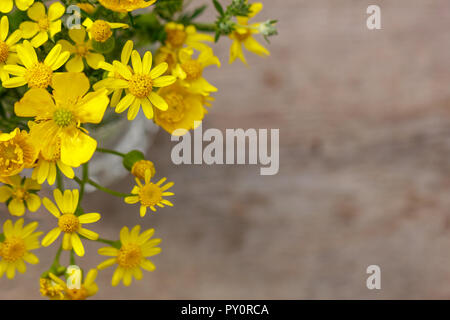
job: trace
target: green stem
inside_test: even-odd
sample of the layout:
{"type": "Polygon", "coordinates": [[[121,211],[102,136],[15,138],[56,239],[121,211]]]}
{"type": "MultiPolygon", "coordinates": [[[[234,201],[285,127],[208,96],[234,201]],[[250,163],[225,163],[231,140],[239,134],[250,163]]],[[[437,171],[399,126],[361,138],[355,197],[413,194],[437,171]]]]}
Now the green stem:
{"type": "MultiPolygon", "coordinates": [[[[85,182],[93,186],[99,190],[114,196],[124,198],[130,196],[132,196],[132,194],[127,194],[118,192],[102,186],[90,179],[89,179],[85,182]]],[[[78,184],[82,185],[83,183],[84,182],[77,177],[74,177],[74,179],[78,184]]]]}
{"type": "Polygon", "coordinates": [[[97,148],[96,151],[98,152],[111,154],[116,155],[121,157],[125,157],[125,154],[121,153],[117,151],[103,148],[97,148]]]}
{"type": "Polygon", "coordinates": [[[79,203],[81,206],[81,202],[83,198],[85,191],[85,185],[88,179],[89,171],[89,167],[88,163],[84,163],[82,169],[82,178],[80,186],[80,194],[79,203]]]}
{"type": "Polygon", "coordinates": [[[134,27],[135,27],[134,18],[132,14],[130,13],[132,12],[128,12],[128,16],[130,21],[131,26],[134,27]]]}
{"type": "Polygon", "coordinates": [[[215,24],[205,23],[193,23],[193,24],[199,31],[212,32],[216,32],[216,26],[215,24]]]}
{"type": "Polygon", "coordinates": [[[74,250],[72,249],[70,253],[70,265],[76,265],[74,250]]]}
{"type": "Polygon", "coordinates": [[[60,170],[59,169],[58,167],[57,169],[57,173],[56,171],[57,177],[56,175],[57,181],[57,188],[61,190],[62,192],[64,188],[63,178],[60,170]]]}
{"type": "Polygon", "coordinates": [[[60,265],[59,261],[62,251],[62,244],[61,244],[56,254],[53,262],[50,268],[50,269],[59,267],[60,265]]]}

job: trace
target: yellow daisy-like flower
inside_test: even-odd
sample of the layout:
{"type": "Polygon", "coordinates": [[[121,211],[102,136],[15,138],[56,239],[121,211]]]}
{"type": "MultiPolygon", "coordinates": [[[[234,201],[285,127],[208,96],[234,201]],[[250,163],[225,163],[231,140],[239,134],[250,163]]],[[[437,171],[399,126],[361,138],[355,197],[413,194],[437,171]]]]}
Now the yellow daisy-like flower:
{"type": "Polygon", "coordinates": [[[161,63],[151,70],[152,64],[152,56],[151,52],[147,51],[142,60],[137,50],[132,50],[131,59],[133,68],[132,70],[125,64],[116,60],[113,64],[114,69],[109,69],[108,66],[100,64],[100,68],[105,68],[105,70],[112,72],[116,72],[124,79],[117,79],[110,85],[114,89],[126,89],[126,96],[120,100],[115,109],[117,113],[121,113],[128,109],[128,120],[132,120],[136,118],[141,106],[146,117],[149,119],[153,119],[153,110],[152,105],[161,110],[167,110],[168,106],[166,102],[157,93],[153,92],[153,88],[158,87],[164,87],[173,84],[177,79],[173,76],[160,76],[166,72],[168,67],[167,63],[161,63]]]}
{"type": "Polygon", "coordinates": [[[203,106],[204,98],[202,95],[193,93],[189,90],[176,83],[168,87],[162,88],[157,92],[167,101],[169,108],[165,111],[155,110],[155,114],[154,119],[155,123],[171,134],[177,134],[177,129],[184,129],[186,133],[188,130],[195,129],[201,122],[204,117],[205,111],[203,106]]]}
{"type": "Polygon", "coordinates": [[[0,21],[0,80],[4,81],[8,79],[10,75],[2,68],[7,64],[12,64],[17,63],[18,59],[16,52],[16,44],[22,37],[22,32],[19,30],[14,31],[8,38],[9,30],[9,21],[7,16],[3,16],[0,21]]]}
{"type": "Polygon", "coordinates": [[[137,186],[134,186],[131,192],[134,195],[125,198],[124,201],[129,204],[134,204],[140,202],[141,205],[140,210],[140,216],[143,217],[145,216],[148,208],[155,212],[156,210],[155,206],[161,207],[161,209],[165,205],[170,206],[174,206],[171,202],[162,197],[168,196],[172,196],[175,194],[171,192],[167,192],[174,184],[172,181],[164,185],[162,184],[167,180],[164,177],[155,184],[150,182],[151,174],[151,170],[146,170],[144,183],[143,185],[137,177],[136,180],[137,186]]]}
{"type": "Polygon", "coordinates": [[[109,101],[106,89],[88,93],[90,85],[87,77],[82,73],[58,73],[53,76],[53,91],[52,95],[44,89],[30,89],[19,102],[15,103],[15,112],[18,117],[35,117],[35,123],[30,128],[30,134],[34,143],[48,155],[60,154],[60,159],[65,166],[77,167],[91,159],[97,147],[97,141],[89,136],[85,129],[81,128],[81,124],[86,123],[99,124],[102,120],[109,101]]]}
{"type": "Polygon", "coordinates": [[[165,29],[167,36],[165,43],[166,46],[172,49],[177,49],[181,48],[184,44],[197,50],[201,51],[206,50],[210,47],[202,42],[214,42],[214,37],[206,34],[198,33],[195,27],[191,25],[186,27],[182,24],[179,24],[174,22],[170,22],[165,25],[165,29]]]}
{"type": "Polygon", "coordinates": [[[131,171],[132,175],[139,179],[144,180],[145,178],[145,172],[150,169],[150,178],[151,178],[155,175],[156,171],[153,162],[152,162],[148,160],[139,160],[134,163],[131,169],[131,171]]]}
{"type": "Polygon", "coordinates": [[[112,247],[108,247],[100,248],[97,252],[101,255],[113,257],[102,262],[96,269],[102,270],[115,264],[118,265],[112,277],[112,286],[117,286],[121,280],[125,286],[129,286],[131,284],[133,276],[136,280],[141,280],[143,276],[141,268],[147,271],[154,271],[156,268],[154,264],[146,258],[159,254],[162,248],[156,247],[161,241],[161,239],[154,239],[150,240],[154,233],[154,229],[148,229],[140,234],[140,226],[136,225],[130,232],[127,226],[123,227],[120,232],[120,239],[121,245],[120,249],[112,247]]]}
{"type": "Polygon", "coordinates": [[[53,39],[54,35],[61,31],[61,18],[65,12],[65,7],[60,2],[56,2],[51,5],[48,10],[48,14],[46,13],[46,9],[43,3],[39,2],[35,2],[27,11],[28,16],[32,21],[26,21],[20,24],[20,29],[23,33],[23,37],[27,39],[32,38],[31,44],[36,48],[48,41],[49,37],[53,39]]]}
{"type": "Polygon", "coordinates": [[[100,4],[106,8],[117,12],[130,12],[139,9],[145,8],[155,3],[157,1],[155,0],[147,0],[149,1],[141,0],[99,0],[100,4]]]}
{"type": "Polygon", "coordinates": [[[79,29],[70,29],[68,33],[70,38],[74,41],[75,45],[66,40],[59,40],[58,42],[62,47],[62,51],[68,51],[74,56],[66,63],[66,69],[70,72],[82,72],[84,69],[84,65],[83,60],[85,60],[89,66],[94,69],[97,69],[99,63],[105,60],[103,55],[98,53],[93,52],[92,41],[90,40],[86,40],[86,31],[83,27],[79,29]]]}
{"type": "Polygon", "coordinates": [[[0,181],[5,181],[5,177],[10,177],[18,174],[25,168],[31,168],[38,154],[38,149],[33,144],[28,133],[17,128],[10,133],[0,133],[0,181]]]}
{"type": "Polygon", "coordinates": [[[252,36],[259,33],[259,28],[260,23],[249,25],[249,19],[253,17],[261,11],[263,7],[263,3],[253,3],[250,7],[250,13],[248,17],[237,17],[238,27],[230,34],[230,38],[234,41],[233,42],[230,48],[230,55],[229,64],[233,63],[238,57],[244,64],[247,64],[246,60],[243,53],[242,45],[249,51],[254,53],[260,56],[266,56],[270,55],[270,52],[260,44],[252,36]]]}
{"type": "MultiPolygon", "coordinates": [[[[13,0],[1,0],[0,3],[0,12],[4,13],[8,13],[12,11],[13,9],[13,0]]],[[[15,0],[16,6],[19,10],[24,11],[28,9],[34,2],[34,0],[15,0]]]]}
{"type": "Polygon", "coordinates": [[[99,272],[95,269],[91,269],[86,276],[83,283],[79,289],[74,288],[70,289],[67,286],[66,282],[54,275],[55,274],[50,273],[49,276],[58,286],[58,287],[63,288],[64,293],[63,298],[65,300],[84,300],[94,295],[98,292],[98,285],[94,282],[99,272]]]}
{"type": "MultiPolygon", "coordinates": [[[[109,71],[108,77],[104,79],[99,81],[93,85],[93,89],[96,91],[104,88],[108,89],[108,94],[113,93],[111,100],[110,107],[116,107],[122,96],[124,89],[120,87],[120,82],[118,83],[114,80],[122,80],[124,79],[115,69],[111,64],[104,62],[99,63],[99,68],[109,71]]],[[[133,41],[128,40],[122,49],[120,62],[125,65],[128,65],[133,49],[133,41]]]]}
{"type": "Polygon", "coordinates": [[[34,193],[42,188],[35,180],[27,178],[23,179],[18,175],[17,176],[10,177],[10,184],[0,187],[0,202],[4,203],[9,201],[8,205],[8,209],[12,216],[22,216],[25,212],[27,207],[31,212],[36,212],[41,205],[41,201],[38,195],[34,193]]]}
{"type": "Polygon", "coordinates": [[[71,54],[67,51],[61,52],[62,48],[61,45],[55,45],[49,53],[43,62],[39,61],[35,50],[32,46],[29,41],[25,40],[22,45],[17,45],[17,52],[20,60],[23,66],[17,65],[5,65],[3,70],[16,77],[14,77],[2,82],[2,86],[6,88],[11,88],[20,87],[27,84],[29,88],[40,88],[45,89],[50,85],[54,76],[54,71],[60,68],[69,58],[71,54]]]}
{"type": "Polygon", "coordinates": [[[179,62],[172,72],[174,76],[178,77],[180,79],[183,86],[188,87],[191,92],[207,96],[212,92],[216,92],[217,88],[210,84],[203,76],[203,69],[211,65],[216,65],[220,68],[220,61],[213,53],[212,49],[202,51],[199,55],[197,59],[191,59],[194,52],[191,48],[185,48],[180,50],[179,55],[179,62]]]}
{"type": "Polygon", "coordinates": [[[105,42],[113,35],[112,29],[123,28],[128,28],[129,26],[123,23],[112,23],[107,21],[101,20],[92,21],[91,19],[87,18],[83,23],[88,33],[90,39],[93,39],[98,42],[105,42]]]}
{"type": "Polygon", "coordinates": [[[50,298],[52,300],[63,300],[65,297],[64,287],[60,284],[50,279],[46,278],[40,278],[40,292],[42,296],[50,298]]]}
{"type": "Polygon", "coordinates": [[[39,260],[31,251],[39,248],[39,242],[38,238],[43,232],[34,232],[38,226],[38,222],[33,222],[25,226],[24,225],[24,219],[20,218],[13,226],[12,220],[8,220],[3,224],[4,241],[0,243],[0,279],[6,273],[7,279],[14,279],[16,269],[21,273],[26,272],[26,262],[30,264],[35,264],[39,263],[39,260]]]}
{"type": "Polygon", "coordinates": [[[50,231],[42,240],[42,246],[46,247],[52,244],[59,236],[63,231],[64,235],[62,244],[63,250],[70,250],[73,248],[75,252],[78,256],[84,256],[85,252],[84,247],[79,236],[79,234],[90,240],[97,240],[99,236],[98,234],[90,230],[83,228],[83,224],[87,224],[97,222],[101,217],[99,213],[88,213],[77,216],[74,214],[78,206],[79,198],[79,194],[78,190],[65,190],[63,195],[59,189],[55,189],[53,193],[57,206],[52,201],[47,198],[43,198],[43,203],[46,209],[58,219],[58,226],[50,231]]]}

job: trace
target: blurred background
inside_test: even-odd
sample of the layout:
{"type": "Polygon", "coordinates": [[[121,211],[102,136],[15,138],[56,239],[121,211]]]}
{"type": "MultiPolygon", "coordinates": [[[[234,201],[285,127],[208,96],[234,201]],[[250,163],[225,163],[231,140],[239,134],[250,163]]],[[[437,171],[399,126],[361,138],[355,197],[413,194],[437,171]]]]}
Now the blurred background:
{"type": "MultiPolygon", "coordinates": [[[[98,192],[87,195],[84,206],[88,212],[101,212],[104,218],[93,228],[105,238],[117,238],[121,226],[140,224],[145,228],[155,227],[157,237],[162,238],[162,254],[152,258],[158,269],[128,287],[110,287],[114,267],[99,273],[97,299],[383,299],[450,298],[450,80],[450,2],[446,0],[371,0],[294,0],[272,1],[262,0],[264,8],[257,20],[278,19],[279,36],[271,38],[271,57],[265,59],[246,53],[250,68],[238,63],[227,65],[230,41],[224,38],[214,49],[223,63],[221,69],[210,68],[206,78],[219,88],[213,107],[202,128],[280,128],[280,172],[274,176],[259,176],[259,166],[205,166],[173,165],[170,158],[172,143],[168,134],[160,130],[146,156],[155,163],[158,177],[166,176],[175,183],[174,207],[161,209],[155,214],[139,218],[138,209],[98,192]],[[382,30],[369,31],[366,26],[366,9],[371,4],[378,4],[382,11],[382,30]],[[381,290],[367,290],[366,285],[366,267],[373,264],[381,267],[381,290]]],[[[56,246],[37,250],[41,262],[13,281],[0,278],[0,299],[40,299],[38,276],[51,264],[56,246]]],[[[76,262],[86,270],[105,260],[94,252],[102,245],[87,244],[87,255],[76,262]]],[[[35,216],[42,230],[49,231],[55,221],[41,209],[35,216]]],[[[131,189],[133,179],[128,177],[110,187],[125,192],[131,189]]],[[[205,20],[214,19],[211,9],[205,20]]],[[[193,5],[207,2],[194,0],[193,5]]],[[[66,254],[61,261],[69,261],[66,254]]]]}

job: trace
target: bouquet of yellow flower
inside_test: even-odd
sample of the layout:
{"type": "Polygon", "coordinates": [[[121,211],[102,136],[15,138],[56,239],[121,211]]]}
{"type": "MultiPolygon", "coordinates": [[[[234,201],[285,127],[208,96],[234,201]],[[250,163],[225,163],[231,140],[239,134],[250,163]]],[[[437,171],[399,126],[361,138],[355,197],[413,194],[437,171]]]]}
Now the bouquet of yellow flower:
{"type": "Polygon", "coordinates": [[[103,218],[100,213],[85,211],[82,202],[87,185],[121,199],[129,204],[140,204],[139,216],[144,217],[148,211],[173,205],[171,201],[173,182],[166,182],[166,178],[156,179],[155,165],[139,150],[130,150],[126,153],[100,147],[103,143],[93,138],[92,133],[104,124],[110,115],[126,113],[126,118],[132,122],[142,109],[144,116],[171,134],[193,130],[206,114],[217,88],[203,77],[204,68],[222,65],[210,46],[224,35],[231,39],[230,64],[238,58],[247,65],[242,48],[262,56],[270,54],[254,37],[259,34],[266,39],[276,33],[275,20],[258,23],[249,22],[262,8],[262,3],[249,3],[245,0],[231,0],[225,7],[216,0],[212,1],[218,17],[213,23],[197,23],[206,5],[188,10],[182,0],[72,0],[50,1],[24,0],[0,0],[0,43],[0,200],[13,217],[23,217],[27,211],[35,212],[43,205],[54,218],[54,228],[42,236],[36,221],[25,223],[23,218],[7,219],[7,210],[0,212],[0,278],[14,279],[17,271],[24,274],[28,264],[39,264],[39,259],[32,251],[40,247],[55,246],[56,254],[54,260],[40,278],[40,293],[52,299],[85,299],[99,291],[95,281],[98,271],[116,265],[111,284],[129,286],[134,278],[138,280],[143,278],[142,270],[155,271],[155,266],[148,258],[160,253],[160,239],[153,238],[154,229],[141,231],[139,225],[130,228],[123,226],[117,240],[104,239],[85,225],[97,223],[103,218]],[[123,158],[123,166],[136,179],[136,185],[128,195],[112,190],[92,180],[89,170],[89,164],[95,152],[111,154],[123,158]],[[84,241],[97,241],[108,245],[97,252],[109,258],[86,273],[76,266],[76,256],[85,256],[84,241]],[[53,189],[53,199],[38,196],[43,187],[53,189]],[[71,190],[63,188],[66,180],[74,180],[80,188],[71,190]],[[70,251],[70,261],[64,263],[59,259],[63,250],[70,251]]]}

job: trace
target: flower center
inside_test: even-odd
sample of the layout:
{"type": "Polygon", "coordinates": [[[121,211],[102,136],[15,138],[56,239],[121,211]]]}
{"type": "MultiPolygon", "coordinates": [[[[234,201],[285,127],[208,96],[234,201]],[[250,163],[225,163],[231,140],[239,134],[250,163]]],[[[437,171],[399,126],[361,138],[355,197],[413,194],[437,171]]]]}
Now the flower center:
{"type": "Polygon", "coordinates": [[[244,41],[251,36],[251,32],[250,29],[246,29],[245,33],[241,33],[234,31],[234,33],[235,37],[239,40],[238,41],[242,42],[244,41]]]}
{"type": "Polygon", "coordinates": [[[58,225],[61,230],[66,233],[71,233],[75,232],[79,229],[80,225],[79,219],[74,214],[68,213],[67,214],[63,214],[59,219],[58,221],[58,225]]]}
{"type": "Polygon", "coordinates": [[[144,185],[140,190],[139,195],[140,201],[143,206],[153,206],[160,202],[162,199],[162,192],[160,188],[156,185],[152,183],[151,183],[144,185]]]}
{"type": "Polygon", "coordinates": [[[73,113],[69,110],[62,108],[60,108],[55,111],[53,115],[53,119],[55,123],[59,126],[64,128],[65,127],[69,126],[74,121],[74,117],[73,113]]]}
{"type": "Polygon", "coordinates": [[[106,21],[102,20],[98,20],[93,23],[93,24],[91,28],[91,34],[95,41],[100,42],[104,42],[109,39],[112,35],[111,27],[110,26],[106,21]]]}
{"type": "Polygon", "coordinates": [[[24,241],[20,238],[16,237],[11,237],[13,238],[8,238],[2,243],[0,252],[3,259],[8,262],[14,262],[20,259],[25,255],[26,249],[24,241]]]}
{"type": "Polygon", "coordinates": [[[168,110],[160,113],[159,117],[163,120],[170,123],[177,123],[184,118],[185,112],[186,107],[183,101],[183,96],[175,92],[171,92],[164,97],[169,106],[168,110]]]}
{"type": "Polygon", "coordinates": [[[88,296],[88,292],[82,285],[80,289],[67,289],[66,292],[68,296],[69,296],[71,300],[85,300],[88,296]]]}
{"type": "Polygon", "coordinates": [[[0,64],[5,63],[9,55],[9,47],[5,42],[1,41],[0,42],[0,64]]]}
{"type": "Polygon", "coordinates": [[[199,79],[202,75],[202,68],[201,64],[197,61],[195,60],[191,60],[181,64],[181,68],[185,71],[186,75],[187,75],[186,80],[195,80],[199,79]]]}
{"type": "Polygon", "coordinates": [[[76,46],[77,54],[78,55],[82,57],[86,57],[86,55],[87,55],[89,51],[88,47],[84,44],[80,44],[76,46]]]}
{"type": "Polygon", "coordinates": [[[42,31],[48,31],[50,23],[49,24],[49,20],[46,16],[45,18],[39,20],[38,23],[39,29],[42,31]]]}
{"type": "Polygon", "coordinates": [[[13,193],[14,191],[14,198],[18,199],[19,200],[25,200],[27,198],[28,194],[26,189],[22,187],[15,187],[13,193]]]}
{"type": "Polygon", "coordinates": [[[26,75],[25,73],[25,78],[30,88],[40,88],[45,89],[51,84],[53,71],[50,67],[40,62],[36,62],[32,67],[28,69],[26,75]]]}
{"type": "Polygon", "coordinates": [[[187,37],[187,35],[185,31],[183,30],[168,30],[167,33],[167,42],[172,46],[176,48],[182,46],[185,41],[187,37]]]}
{"type": "Polygon", "coordinates": [[[151,92],[153,88],[153,84],[152,80],[149,76],[140,74],[134,74],[129,81],[129,89],[132,95],[139,98],[143,98],[148,96],[151,92]]]}
{"type": "Polygon", "coordinates": [[[117,261],[118,265],[124,268],[128,269],[133,268],[139,266],[140,263],[142,258],[142,253],[141,248],[137,245],[133,243],[130,243],[126,245],[122,245],[122,246],[117,256],[117,261]]]}

